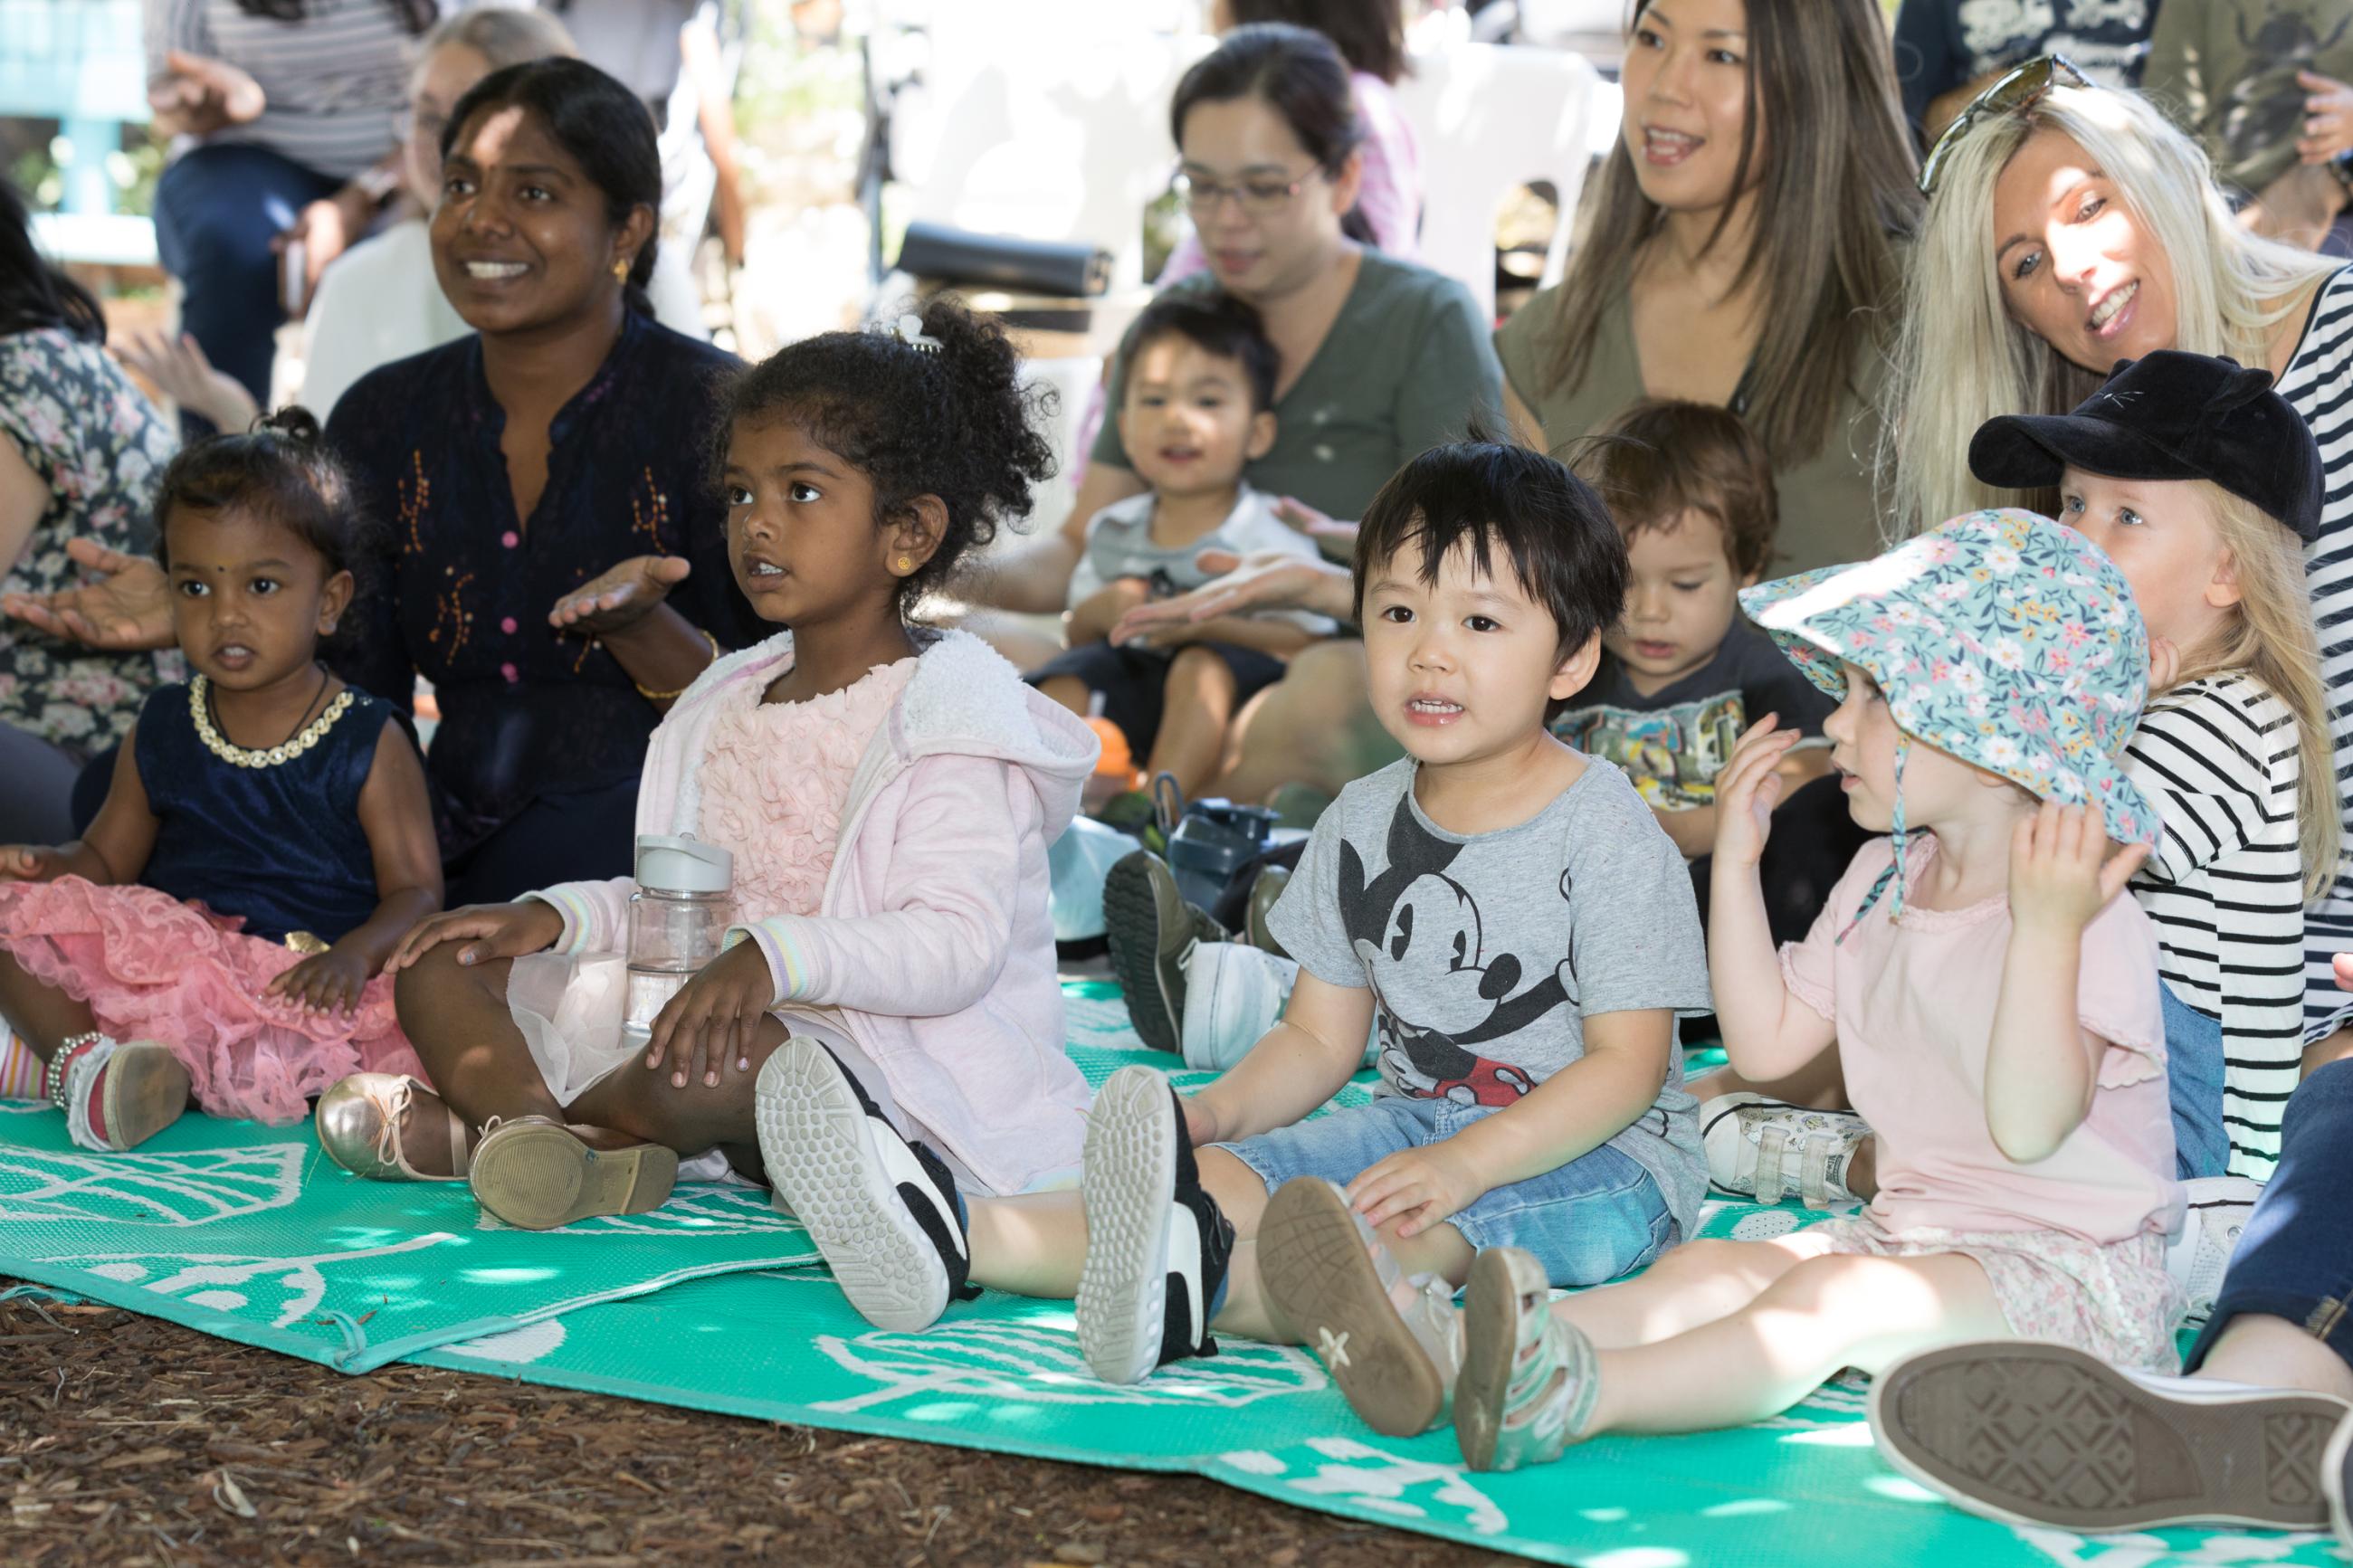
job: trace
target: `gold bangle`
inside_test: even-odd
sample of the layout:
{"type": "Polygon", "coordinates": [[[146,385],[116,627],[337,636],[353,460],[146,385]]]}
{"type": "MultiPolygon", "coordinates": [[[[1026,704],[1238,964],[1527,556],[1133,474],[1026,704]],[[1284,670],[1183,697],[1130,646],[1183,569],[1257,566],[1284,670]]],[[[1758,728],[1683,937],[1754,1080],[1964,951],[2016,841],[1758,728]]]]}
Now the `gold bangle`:
{"type": "MultiPolygon", "coordinates": [[[[638,694],[647,700],[654,702],[673,701],[682,695],[692,683],[670,691],[653,691],[633,679],[632,683],[638,694]]],[[[698,628],[710,646],[711,662],[715,663],[721,656],[721,650],[714,636],[706,629],[698,628]]]]}

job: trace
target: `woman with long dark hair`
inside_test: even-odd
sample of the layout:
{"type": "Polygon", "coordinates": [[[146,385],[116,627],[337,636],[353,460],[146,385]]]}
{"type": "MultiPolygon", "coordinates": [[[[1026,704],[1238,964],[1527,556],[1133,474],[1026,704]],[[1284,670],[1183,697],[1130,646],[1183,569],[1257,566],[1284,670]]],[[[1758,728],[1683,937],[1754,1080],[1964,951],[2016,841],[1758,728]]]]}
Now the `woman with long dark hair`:
{"type": "Polygon", "coordinates": [[[298,310],[326,265],[363,237],[400,186],[397,116],[405,102],[410,46],[438,16],[442,0],[144,0],[142,30],[154,132],[176,144],[154,199],[157,242],[165,268],[183,283],[183,322],[212,363],[241,384],[258,403],[267,403],[275,333],[289,306],[298,310]]]}
{"type": "MultiPolygon", "coordinates": [[[[0,182],[0,606],[13,610],[75,585],[84,566],[117,562],[152,550],[154,535],[149,503],[156,479],[177,446],[169,427],[105,351],[106,324],[93,298],[37,252],[25,204],[15,189],[0,182]]],[[[86,756],[112,743],[129,728],[159,673],[159,655],[151,651],[100,652],[80,645],[69,626],[0,620],[0,842],[58,842],[72,836],[69,806],[76,773],[86,756]]]]}
{"type": "Polygon", "coordinates": [[[1881,507],[1873,486],[1878,432],[1871,409],[1901,284],[1904,243],[1920,213],[1911,144],[1900,116],[1884,22],[1873,0],[1641,0],[1630,23],[1621,136],[1608,159],[1567,278],[1522,308],[1497,335],[1514,422],[1530,442],[1553,449],[1588,435],[1646,395],[1729,405],[1761,437],[1773,463],[1782,521],[1775,571],[1859,559],[1875,551],[1881,507]]]}

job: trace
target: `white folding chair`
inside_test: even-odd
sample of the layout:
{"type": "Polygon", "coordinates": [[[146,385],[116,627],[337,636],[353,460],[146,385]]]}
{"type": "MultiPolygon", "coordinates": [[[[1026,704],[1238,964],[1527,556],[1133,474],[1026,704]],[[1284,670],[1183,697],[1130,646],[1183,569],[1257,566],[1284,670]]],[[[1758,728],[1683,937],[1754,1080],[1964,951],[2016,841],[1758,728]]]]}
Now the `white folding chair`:
{"type": "Polygon", "coordinates": [[[1398,84],[1398,98],[1419,140],[1426,193],[1420,244],[1422,262],[1461,280],[1490,315],[1494,307],[1495,228],[1498,206],[1509,192],[1541,179],[1557,192],[1559,215],[1540,281],[1548,286],[1563,276],[1578,196],[1592,160],[1588,126],[1599,82],[1593,66],[1581,56],[1559,50],[1464,43],[1412,60],[1414,74],[1398,84]]]}

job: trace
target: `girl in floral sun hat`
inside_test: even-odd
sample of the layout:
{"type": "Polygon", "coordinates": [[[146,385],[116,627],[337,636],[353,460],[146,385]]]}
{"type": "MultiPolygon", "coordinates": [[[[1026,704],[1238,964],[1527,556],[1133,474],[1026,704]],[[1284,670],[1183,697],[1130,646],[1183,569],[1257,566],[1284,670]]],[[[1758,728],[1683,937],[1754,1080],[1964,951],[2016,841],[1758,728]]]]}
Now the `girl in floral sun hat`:
{"type": "Polygon", "coordinates": [[[2155,838],[2157,818],[2121,763],[2147,693],[2148,638],[2124,577],[2084,536],[2024,510],[1962,516],[1868,563],[1802,574],[1744,592],[1744,608],[1841,707],[1825,726],[1855,821],[1883,837],[1859,852],[1808,939],[1774,952],[1756,868],[1780,784],[1774,764],[1793,738],[1768,718],[1748,730],[1719,779],[1709,967],[1731,1064],[1752,1080],[1785,1078],[1836,1045],[1852,1102],[1881,1136],[1877,1199],[1861,1214],[1765,1241],[1697,1241],[1673,1249],[1640,1278],[1550,1304],[1542,1271],[1509,1247],[1481,1252],[1471,1271],[1455,1421],[1472,1468],[1514,1468],[1607,1431],[1682,1432],[1746,1423],[1782,1411],[1844,1366],[1874,1373],[1919,1349],[1984,1336],[2060,1340],[2124,1364],[2171,1369],[2177,1300],[2161,1259],[2178,1208],[2153,925],[2124,888],[2155,838]]]}

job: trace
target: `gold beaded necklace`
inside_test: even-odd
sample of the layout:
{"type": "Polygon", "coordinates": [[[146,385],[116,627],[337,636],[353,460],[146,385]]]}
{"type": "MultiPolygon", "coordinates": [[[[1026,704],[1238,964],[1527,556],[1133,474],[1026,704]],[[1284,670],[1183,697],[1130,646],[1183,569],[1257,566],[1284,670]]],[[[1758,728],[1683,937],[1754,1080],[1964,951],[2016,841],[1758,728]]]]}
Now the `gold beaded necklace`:
{"type": "Polygon", "coordinates": [[[264,750],[251,750],[235,745],[221,733],[213,720],[208,678],[197,674],[190,682],[191,711],[198,737],[212,753],[236,766],[259,769],[279,765],[295,759],[312,748],[331,729],[353,701],[353,690],[348,687],[335,697],[316,720],[281,744],[264,750]]]}

